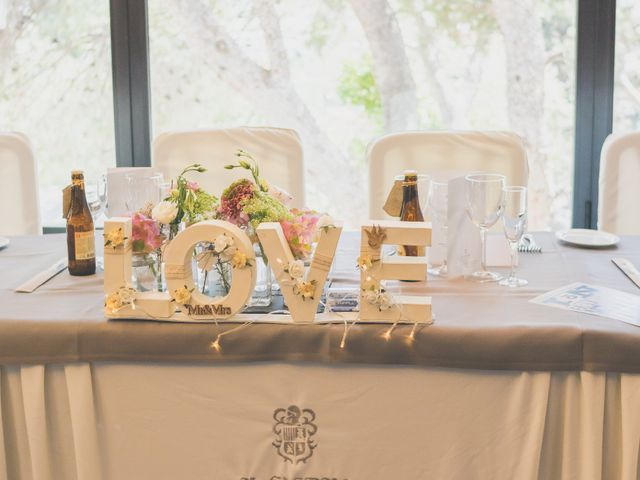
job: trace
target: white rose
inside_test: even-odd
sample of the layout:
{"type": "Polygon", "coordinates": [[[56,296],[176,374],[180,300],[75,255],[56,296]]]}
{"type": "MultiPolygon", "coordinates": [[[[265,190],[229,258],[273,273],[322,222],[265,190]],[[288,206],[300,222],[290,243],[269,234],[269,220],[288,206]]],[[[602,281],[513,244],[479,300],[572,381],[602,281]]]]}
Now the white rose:
{"type": "Polygon", "coordinates": [[[290,276],[295,279],[299,279],[303,277],[305,272],[305,268],[303,260],[296,260],[290,264],[288,270],[290,276]]]}
{"type": "Polygon", "coordinates": [[[270,196],[279,201],[285,205],[287,205],[293,200],[293,196],[284,190],[270,183],[268,186],[267,192],[270,196]]]}
{"type": "Polygon", "coordinates": [[[167,201],[161,201],[153,208],[151,213],[152,219],[159,223],[167,225],[174,221],[178,213],[178,207],[174,203],[167,201]]]}
{"type": "Polygon", "coordinates": [[[377,299],[377,304],[380,311],[384,311],[390,309],[393,304],[393,302],[392,298],[389,294],[385,292],[380,292],[377,299]]]}
{"type": "Polygon", "coordinates": [[[374,290],[368,290],[364,292],[364,298],[367,303],[374,305],[377,303],[378,296],[378,292],[374,290]]]}
{"type": "Polygon", "coordinates": [[[215,238],[214,243],[214,248],[215,252],[219,254],[223,252],[227,247],[233,246],[233,240],[225,234],[220,234],[215,238]]]}

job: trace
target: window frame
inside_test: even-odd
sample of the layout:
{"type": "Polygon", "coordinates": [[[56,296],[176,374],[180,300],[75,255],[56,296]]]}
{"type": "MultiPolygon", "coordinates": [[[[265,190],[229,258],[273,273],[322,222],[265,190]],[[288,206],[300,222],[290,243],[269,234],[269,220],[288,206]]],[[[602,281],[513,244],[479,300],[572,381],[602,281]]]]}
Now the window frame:
{"type": "MultiPolygon", "coordinates": [[[[577,0],[577,39],[574,176],[572,226],[578,228],[596,228],[600,153],[604,140],[612,132],[614,76],[616,0],[577,0]]],[[[110,0],[112,59],[116,145],[116,161],[118,167],[134,167],[151,166],[151,137],[152,133],[150,97],[148,17],[148,0],[110,0]]]]}

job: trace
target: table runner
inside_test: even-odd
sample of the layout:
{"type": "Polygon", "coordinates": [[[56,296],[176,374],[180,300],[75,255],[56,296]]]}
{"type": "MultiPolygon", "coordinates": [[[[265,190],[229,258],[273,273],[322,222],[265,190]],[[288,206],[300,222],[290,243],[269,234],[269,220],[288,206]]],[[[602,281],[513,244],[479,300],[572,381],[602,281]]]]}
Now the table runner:
{"type": "MultiPolygon", "coordinates": [[[[640,237],[624,237],[618,249],[586,250],[562,246],[549,234],[536,234],[544,249],[544,254],[521,254],[520,275],[530,280],[529,286],[514,291],[491,284],[478,285],[460,280],[431,279],[427,285],[401,285],[407,291],[422,291],[432,296],[436,321],[434,325],[420,328],[412,342],[408,337],[411,327],[399,326],[387,341],[381,337],[388,325],[359,324],[351,328],[345,348],[340,348],[343,325],[287,325],[255,324],[224,337],[222,352],[214,352],[209,345],[217,334],[238,325],[181,324],[141,321],[107,321],[102,316],[102,276],[70,277],[66,271],[32,294],[15,294],[12,289],[65,254],[64,236],[18,237],[0,255],[0,364],[43,364],[109,360],[177,362],[203,361],[217,363],[271,361],[389,364],[504,370],[570,370],[640,372],[640,329],[618,321],[531,304],[527,301],[540,293],[579,280],[638,294],[637,290],[610,261],[611,256],[625,256],[640,264],[640,237]]],[[[336,282],[355,278],[356,234],[343,234],[333,276],[336,282]]]]}

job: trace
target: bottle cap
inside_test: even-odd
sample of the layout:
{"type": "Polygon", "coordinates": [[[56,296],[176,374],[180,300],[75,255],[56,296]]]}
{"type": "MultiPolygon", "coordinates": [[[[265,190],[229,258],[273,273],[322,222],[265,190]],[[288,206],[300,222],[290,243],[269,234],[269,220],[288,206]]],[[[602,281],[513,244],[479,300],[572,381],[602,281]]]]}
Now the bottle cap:
{"type": "Polygon", "coordinates": [[[83,171],[81,170],[73,170],[71,173],[72,178],[74,177],[83,176],[83,171]]]}

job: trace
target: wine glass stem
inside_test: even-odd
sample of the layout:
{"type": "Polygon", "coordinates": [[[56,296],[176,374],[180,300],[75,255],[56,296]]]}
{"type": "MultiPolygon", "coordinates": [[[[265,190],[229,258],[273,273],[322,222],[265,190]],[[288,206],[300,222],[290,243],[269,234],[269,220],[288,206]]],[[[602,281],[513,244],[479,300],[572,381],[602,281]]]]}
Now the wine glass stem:
{"type": "Polygon", "coordinates": [[[511,253],[511,267],[510,271],[509,280],[511,280],[515,279],[516,271],[516,267],[518,259],[518,242],[510,241],[509,241],[511,253]]]}
{"type": "Polygon", "coordinates": [[[441,269],[446,268],[447,264],[448,248],[448,225],[447,227],[446,225],[442,227],[442,239],[441,246],[443,250],[443,260],[441,265],[441,269]]]}
{"type": "Polygon", "coordinates": [[[483,272],[487,272],[486,263],[486,235],[487,229],[483,227],[480,227],[481,247],[481,271],[483,272]]]}

